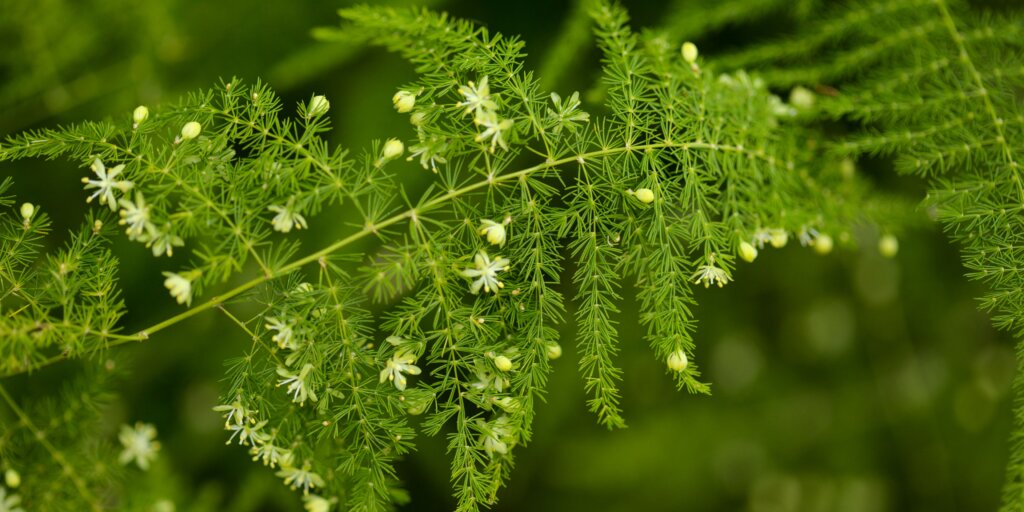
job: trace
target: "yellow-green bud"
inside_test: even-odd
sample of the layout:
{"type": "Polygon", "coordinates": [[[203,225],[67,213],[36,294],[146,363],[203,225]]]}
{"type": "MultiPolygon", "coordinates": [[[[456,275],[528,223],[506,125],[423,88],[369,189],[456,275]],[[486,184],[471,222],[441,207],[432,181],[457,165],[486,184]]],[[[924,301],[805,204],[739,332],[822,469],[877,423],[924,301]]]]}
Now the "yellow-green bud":
{"type": "Polygon", "coordinates": [[[653,202],[655,198],[655,193],[650,189],[646,188],[642,188],[635,191],[635,197],[640,201],[645,204],[649,204],[653,202]]]}
{"type": "Polygon", "coordinates": [[[688,367],[688,359],[686,353],[681,349],[675,351],[668,356],[667,363],[670,370],[677,372],[682,372],[688,367]]]}
{"type": "Polygon", "coordinates": [[[494,245],[503,245],[506,239],[506,231],[504,225],[484,218],[481,222],[481,226],[478,231],[479,234],[485,236],[488,242],[494,245]]]}
{"type": "Polygon", "coordinates": [[[7,487],[14,489],[20,486],[21,481],[20,474],[16,470],[12,469],[7,469],[5,472],[4,477],[7,487]]]}
{"type": "Polygon", "coordinates": [[[897,255],[899,248],[899,243],[897,238],[890,234],[888,234],[881,237],[878,244],[879,251],[885,258],[892,258],[897,255]]]}
{"type": "Polygon", "coordinates": [[[693,64],[697,59],[699,53],[697,47],[694,43],[687,41],[682,45],[681,49],[681,53],[684,59],[688,63],[693,64]]]}
{"type": "Polygon", "coordinates": [[[558,343],[554,343],[554,342],[547,345],[546,350],[546,354],[549,360],[553,360],[558,359],[562,354],[562,348],[558,343]]]}
{"type": "Polygon", "coordinates": [[[757,258],[758,254],[758,250],[751,244],[747,242],[741,242],[739,249],[739,254],[742,259],[747,262],[753,262],[757,258]]]}
{"type": "Polygon", "coordinates": [[[383,149],[383,155],[384,159],[389,160],[396,158],[402,155],[404,151],[404,144],[400,140],[392,138],[387,140],[383,149]]]}
{"type": "Polygon", "coordinates": [[[814,249],[818,254],[825,255],[829,254],[832,250],[834,245],[833,239],[828,234],[822,234],[815,238],[813,245],[814,249]]]}
{"type": "Polygon", "coordinates": [[[319,117],[327,113],[330,107],[330,102],[322,95],[317,95],[312,98],[309,104],[307,111],[308,118],[312,118],[319,117]]]}
{"type": "Polygon", "coordinates": [[[410,117],[410,123],[415,126],[418,126],[422,124],[426,117],[426,113],[421,111],[413,113],[410,117]]]}
{"type": "Polygon", "coordinates": [[[816,98],[813,92],[806,88],[801,86],[798,86],[791,90],[789,101],[791,105],[804,110],[812,108],[815,104],[816,98]]]}
{"type": "Polygon", "coordinates": [[[788,240],[788,235],[786,231],[782,229],[772,229],[769,234],[770,236],[770,244],[775,248],[782,248],[787,244],[788,240]]]}
{"type": "Polygon", "coordinates": [[[402,113],[408,113],[414,108],[416,101],[416,95],[407,91],[399,91],[392,97],[393,105],[397,112],[402,113]]]}
{"type": "Polygon", "coordinates": [[[494,362],[497,369],[503,372],[507,372],[511,370],[513,366],[512,361],[507,357],[503,355],[499,355],[494,358],[494,362]]]}
{"type": "Polygon", "coordinates": [[[181,131],[181,138],[184,140],[190,140],[196,138],[201,132],[202,128],[201,124],[195,121],[190,121],[184,125],[181,131]]]}
{"type": "Polygon", "coordinates": [[[34,214],[35,208],[33,204],[27,202],[22,204],[20,208],[20,212],[22,216],[25,221],[29,221],[34,214]]]}
{"type": "Polygon", "coordinates": [[[147,119],[149,115],[149,111],[147,107],[140,105],[134,109],[133,114],[133,120],[136,125],[139,125],[147,119]]]}

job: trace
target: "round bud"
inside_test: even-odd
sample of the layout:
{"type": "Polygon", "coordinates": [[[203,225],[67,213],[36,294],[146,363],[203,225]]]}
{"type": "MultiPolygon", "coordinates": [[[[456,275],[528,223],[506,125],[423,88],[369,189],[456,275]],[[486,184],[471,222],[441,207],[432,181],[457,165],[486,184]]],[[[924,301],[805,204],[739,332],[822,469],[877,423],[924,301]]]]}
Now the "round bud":
{"type": "Polygon", "coordinates": [[[20,474],[16,470],[12,469],[7,469],[4,475],[4,479],[6,484],[8,488],[14,489],[20,486],[21,480],[20,474]]]}
{"type": "Polygon", "coordinates": [[[387,140],[383,149],[383,155],[384,159],[388,160],[396,158],[402,155],[404,151],[404,144],[400,140],[392,138],[387,140]]]}
{"type": "Polygon", "coordinates": [[[803,109],[804,110],[812,108],[815,104],[816,98],[813,92],[806,88],[801,86],[798,86],[791,90],[789,101],[791,105],[799,109],[803,109]]]}
{"type": "Polygon", "coordinates": [[[408,113],[414,108],[416,101],[416,95],[407,91],[399,91],[392,97],[393,105],[397,112],[402,113],[408,113]]]}
{"type": "Polygon", "coordinates": [[[681,49],[681,53],[684,60],[688,63],[693,64],[697,59],[699,53],[697,47],[694,43],[687,41],[682,45],[681,49]]]}
{"type": "Polygon", "coordinates": [[[825,255],[829,254],[832,250],[834,245],[833,239],[829,235],[823,234],[815,238],[813,245],[814,249],[818,254],[825,255]]]}
{"type": "Polygon", "coordinates": [[[899,248],[899,243],[897,238],[890,234],[888,234],[881,237],[878,244],[879,251],[885,258],[892,258],[897,255],[899,248]]]}
{"type": "Polygon", "coordinates": [[[651,189],[645,188],[640,188],[635,193],[635,197],[640,201],[645,204],[649,204],[653,202],[655,198],[655,194],[651,189]]]}
{"type": "Polygon", "coordinates": [[[307,117],[312,118],[319,117],[327,113],[330,107],[330,102],[322,95],[315,95],[309,103],[307,110],[307,117]]]}
{"type": "Polygon", "coordinates": [[[421,111],[413,113],[410,117],[410,123],[415,126],[418,126],[422,124],[426,117],[426,113],[421,111]]]}
{"type": "Polygon", "coordinates": [[[788,235],[786,231],[781,229],[774,229],[769,232],[770,238],[770,244],[775,248],[782,248],[787,244],[788,240],[788,235]]]}
{"type": "Polygon", "coordinates": [[[688,359],[686,354],[682,349],[672,352],[667,359],[667,365],[671,371],[682,372],[688,367],[688,359]]]}
{"type": "Polygon", "coordinates": [[[25,221],[29,221],[34,214],[35,208],[33,204],[27,202],[22,204],[20,208],[20,212],[22,216],[25,221]]]}
{"type": "Polygon", "coordinates": [[[201,132],[202,128],[201,124],[195,121],[190,121],[184,125],[181,131],[181,138],[184,140],[190,140],[196,138],[201,132]]]}
{"type": "Polygon", "coordinates": [[[494,358],[494,362],[497,369],[503,372],[507,372],[511,370],[513,366],[512,361],[507,357],[503,355],[499,355],[494,358]]]}
{"type": "Polygon", "coordinates": [[[546,348],[546,354],[549,360],[553,360],[558,359],[562,354],[562,347],[557,343],[549,343],[546,348]]]}
{"type": "Polygon", "coordinates": [[[753,262],[757,258],[758,254],[758,250],[751,244],[747,242],[741,242],[739,249],[739,254],[742,259],[747,262],[753,262]]]}
{"type": "Polygon", "coordinates": [[[147,119],[149,115],[149,111],[147,107],[140,105],[134,109],[133,114],[133,120],[136,125],[139,125],[147,119]]]}

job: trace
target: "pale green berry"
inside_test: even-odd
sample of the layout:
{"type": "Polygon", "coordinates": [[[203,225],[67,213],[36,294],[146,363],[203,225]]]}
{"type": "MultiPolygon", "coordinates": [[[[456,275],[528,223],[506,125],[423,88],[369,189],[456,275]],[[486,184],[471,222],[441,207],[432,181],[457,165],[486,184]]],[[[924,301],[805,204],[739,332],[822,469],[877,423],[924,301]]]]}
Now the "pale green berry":
{"type": "Polygon", "coordinates": [[[753,262],[757,258],[758,254],[758,250],[751,244],[747,242],[741,242],[739,249],[739,254],[742,259],[747,262],[753,262]]]}
{"type": "Polygon", "coordinates": [[[387,140],[383,149],[383,158],[386,160],[390,160],[398,157],[402,155],[404,151],[404,144],[400,140],[392,138],[387,140]]]}
{"type": "Polygon", "coordinates": [[[494,358],[494,362],[497,369],[503,372],[507,372],[511,370],[513,366],[512,361],[507,357],[503,355],[499,355],[494,358]]]}
{"type": "Polygon", "coordinates": [[[688,359],[686,354],[682,349],[672,352],[667,359],[667,365],[669,369],[675,372],[682,372],[688,367],[688,359]]]}
{"type": "Polygon", "coordinates": [[[799,109],[806,110],[811,108],[814,106],[816,99],[815,94],[810,90],[802,86],[798,86],[791,90],[789,101],[791,105],[799,109]]]}
{"type": "Polygon", "coordinates": [[[899,250],[899,243],[897,238],[890,234],[888,234],[881,237],[878,244],[879,251],[885,258],[892,258],[896,256],[899,250]]]}
{"type": "Polygon", "coordinates": [[[22,204],[20,208],[20,212],[23,218],[26,222],[30,220],[34,214],[35,210],[35,206],[28,202],[22,204]]]}
{"type": "Polygon", "coordinates": [[[558,359],[562,354],[562,348],[558,343],[554,343],[554,342],[547,345],[546,350],[546,354],[549,360],[553,360],[558,359]]]}
{"type": "Polygon", "coordinates": [[[834,244],[832,237],[826,234],[822,234],[815,238],[813,245],[814,249],[818,254],[825,255],[829,254],[832,251],[834,244]]]}
{"type": "Polygon", "coordinates": [[[327,113],[330,107],[330,102],[322,95],[315,95],[312,99],[309,104],[307,111],[307,117],[312,118],[319,117],[327,113]]]}
{"type": "Polygon", "coordinates": [[[399,91],[392,97],[393,105],[397,112],[402,113],[408,113],[414,108],[416,101],[416,95],[407,91],[399,91]]]}
{"type": "Polygon", "coordinates": [[[14,489],[20,486],[21,480],[20,474],[16,470],[12,469],[7,469],[4,475],[4,479],[6,484],[8,488],[14,489]]]}
{"type": "Polygon", "coordinates": [[[681,49],[681,53],[684,59],[688,63],[693,64],[697,59],[699,53],[697,47],[694,43],[687,41],[682,45],[681,49]]]}
{"type": "Polygon", "coordinates": [[[770,239],[770,244],[775,248],[782,248],[787,244],[788,240],[788,235],[786,231],[781,229],[773,229],[769,231],[770,239]]]}
{"type": "Polygon", "coordinates": [[[647,188],[642,188],[635,191],[635,197],[641,202],[645,204],[649,204],[653,202],[655,198],[655,194],[651,189],[647,188]]]}
{"type": "Polygon", "coordinates": [[[136,126],[142,123],[148,118],[149,114],[149,109],[145,106],[140,105],[134,109],[133,114],[133,120],[136,126]]]}
{"type": "Polygon", "coordinates": [[[184,140],[190,140],[198,137],[201,132],[202,128],[201,124],[195,121],[190,121],[184,125],[181,131],[181,138],[184,140]]]}

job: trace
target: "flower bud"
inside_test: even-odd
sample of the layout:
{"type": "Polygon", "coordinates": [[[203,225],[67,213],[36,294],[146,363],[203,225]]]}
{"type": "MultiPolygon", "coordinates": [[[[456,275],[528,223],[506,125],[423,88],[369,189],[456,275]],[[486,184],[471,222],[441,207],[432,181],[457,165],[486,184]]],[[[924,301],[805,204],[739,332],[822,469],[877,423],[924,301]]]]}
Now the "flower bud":
{"type": "Polygon", "coordinates": [[[655,198],[654,192],[648,188],[640,188],[635,193],[635,197],[640,201],[645,204],[649,204],[653,202],[655,198]]]}
{"type": "Polygon", "coordinates": [[[487,219],[483,219],[481,226],[478,231],[479,234],[485,236],[488,242],[493,245],[502,246],[506,239],[506,231],[504,225],[487,219]]]}
{"type": "Polygon", "coordinates": [[[426,112],[419,111],[414,113],[410,117],[410,123],[415,126],[420,126],[426,118],[426,112]]]}
{"type": "Polygon", "coordinates": [[[549,360],[553,360],[558,359],[562,354],[562,348],[558,343],[554,343],[554,342],[547,345],[546,350],[546,354],[549,360]]]}
{"type": "Polygon", "coordinates": [[[513,366],[512,361],[507,357],[503,355],[499,355],[494,358],[494,362],[497,369],[503,372],[507,372],[511,370],[513,366]]]}
{"type": "Polygon", "coordinates": [[[683,350],[679,349],[670,354],[667,359],[667,365],[671,371],[682,372],[688,367],[688,359],[686,354],[683,350]]]}
{"type": "Polygon", "coordinates": [[[878,245],[879,251],[884,257],[889,258],[895,257],[899,249],[899,243],[897,238],[891,234],[887,234],[880,238],[878,245]]]}
{"type": "Polygon", "coordinates": [[[23,218],[26,222],[29,221],[34,214],[35,208],[33,204],[27,202],[22,204],[20,208],[20,212],[23,218]]]}
{"type": "Polygon", "coordinates": [[[330,102],[322,95],[315,95],[309,103],[307,110],[307,118],[314,118],[319,117],[327,113],[330,107],[330,102]]]}
{"type": "Polygon", "coordinates": [[[814,93],[805,87],[797,86],[791,91],[789,100],[790,104],[799,109],[804,110],[810,109],[814,106],[816,99],[814,93]]]}
{"type": "Polygon", "coordinates": [[[392,138],[387,140],[383,148],[383,158],[386,160],[390,160],[398,157],[402,155],[404,151],[404,144],[400,140],[392,138]]]}
{"type": "Polygon", "coordinates": [[[770,244],[775,248],[782,248],[787,244],[788,240],[788,235],[786,231],[782,229],[772,229],[769,234],[770,236],[770,244]]]}
{"type": "Polygon", "coordinates": [[[694,43],[687,41],[682,45],[681,49],[681,53],[684,59],[687,63],[694,64],[698,56],[698,48],[694,43]]]}
{"type": "Polygon", "coordinates": [[[832,250],[834,245],[833,239],[828,234],[822,234],[815,238],[813,245],[814,249],[818,254],[825,255],[829,254],[832,250]]]}
{"type": "Polygon", "coordinates": [[[414,108],[416,101],[416,94],[406,91],[399,91],[392,97],[393,105],[397,112],[402,113],[408,113],[414,108]]]}
{"type": "Polygon", "coordinates": [[[201,132],[202,128],[201,124],[195,121],[190,121],[184,125],[181,131],[181,138],[184,140],[190,140],[196,138],[201,132]]]}
{"type": "Polygon", "coordinates": [[[20,474],[16,470],[12,469],[7,469],[4,475],[4,479],[6,484],[8,488],[14,489],[20,486],[21,480],[20,474]]]}
{"type": "Polygon", "coordinates": [[[149,115],[149,111],[147,107],[140,105],[134,109],[133,114],[133,120],[136,126],[140,124],[146,120],[149,115]]]}
{"type": "Polygon", "coordinates": [[[753,262],[757,258],[758,254],[758,250],[751,244],[747,242],[742,242],[739,247],[739,254],[742,259],[747,262],[753,262]]]}

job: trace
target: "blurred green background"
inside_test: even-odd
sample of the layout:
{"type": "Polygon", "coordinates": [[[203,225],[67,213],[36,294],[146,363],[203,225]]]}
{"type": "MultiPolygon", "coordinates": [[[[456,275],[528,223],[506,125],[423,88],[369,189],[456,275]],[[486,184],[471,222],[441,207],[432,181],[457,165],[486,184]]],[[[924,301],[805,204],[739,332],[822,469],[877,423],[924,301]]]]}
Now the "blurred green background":
{"type": "MultiPolygon", "coordinates": [[[[623,402],[630,428],[608,433],[587,410],[575,359],[572,325],[563,326],[564,357],[556,362],[546,403],[540,407],[533,443],[517,450],[517,469],[496,510],[837,512],[993,510],[997,508],[1011,423],[1009,388],[1014,368],[1011,337],[994,331],[974,301],[984,290],[964,279],[956,250],[937,229],[925,221],[924,228],[902,234],[899,257],[885,260],[873,248],[878,235],[869,229],[855,234],[865,248],[822,257],[796,246],[764,251],[755,265],[742,266],[730,287],[698,291],[698,358],[714,388],[712,398],[679,394],[638,335],[632,303],[624,304],[620,363],[625,371],[623,402]]],[[[314,41],[311,28],[336,25],[339,1],[272,2],[148,0],[0,0],[0,134],[114,115],[126,117],[137,104],[157,105],[223,78],[266,79],[291,106],[317,92],[330,98],[334,142],[356,150],[386,136],[413,137],[412,127],[391,109],[390,94],[413,77],[410,66],[384,51],[314,41]]],[[[225,317],[206,314],[117,354],[126,369],[110,419],[111,433],[120,422],[148,421],[157,425],[164,448],[158,465],[137,484],[162,488],[183,510],[268,511],[301,509],[299,498],[237,446],[226,446],[221,418],[209,409],[217,404],[224,359],[241,354],[250,342],[225,317]]],[[[499,2],[433,0],[430,4],[526,41],[530,67],[539,68],[574,6],[570,1],[523,0],[499,2]]],[[[61,227],[77,225],[85,207],[78,179],[82,171],[72,163],[26,161],[3,165],[0,174],[14,176],[18,199],[42,205],[61,227]]],[[[160,272],[174,264],[151,259],[143,247],[122,240],[116,247],[130,313],[124,323],[129,331],[179,311],[160,286],[160,272]]],[[[413,500],[408,510],[452,510],[444,439],[419,438],[419,451],[399,467],[413,500]]],[[[821,6],[806,0],[764,22],[725,28],[697,38],[706,59],[821,6]]],[[[714,1],[636,2],[627,2],[638,28],[699,12],[714,1]]],[[[598,56],[590,45],[552,81],[559,92],[586,91],[598,76],[598,56]]],[[[917,200],[925,193],[920,180],[894,177],[884,161],[860,163],[881,187],[917,200]]],[[[303,243],[316,248],[350,230],[343,211],[326,211],[303,243]]],[[[16,383],[39,392],[74,369],[75,363],[64,363],[16,383]]],[[[431,178],[408,163],[412,190],[431,178]]],[[[597,115],[600,106],[583,105],[597,115]]]]}

